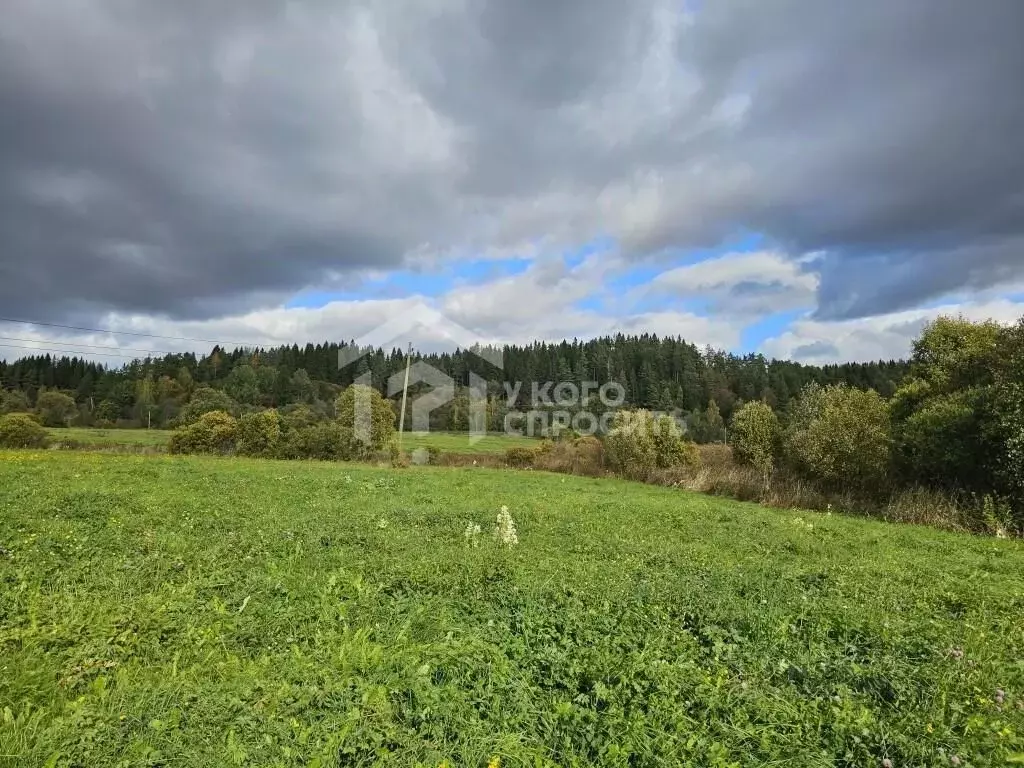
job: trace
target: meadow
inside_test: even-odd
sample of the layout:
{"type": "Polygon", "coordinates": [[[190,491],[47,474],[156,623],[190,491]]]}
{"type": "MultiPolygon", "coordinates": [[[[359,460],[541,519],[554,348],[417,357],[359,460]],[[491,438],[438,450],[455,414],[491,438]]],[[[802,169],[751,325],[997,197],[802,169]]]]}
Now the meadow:
{"type": "Polygon", "coordinates": [[[488,433],[472,442],[466,432],[459,433],[449,432],[407,433],[402,436],[402,451],[409,452],[419,448],[433,448],[444,453],[469,454],[503,454],[507,449],[515,447],[534,447],[540,442],[534,438],[494,432],[488,433]]]}
{"type": "Polygon", "coordinates": [[[68,444],[78,447],[92,448],[139,447],[164,449],[168,444],[172,431],[160,429],[104,429],[85,427],[71,427],[67,428],[52,428],[48,431],[55,442],[68,444]]]}
{"type": "MultiPolygon", "coordinates": [[[[95,449],[123,449],[127,450],[150,449],[154,452],[159,452],[167,448],[173,430],[151,429],[107,429],[72,427],[68,428],[50,428],[49,432],[54,442],[78,448],[95,449]]],[[[407,453],[419,448],[433,448],[445,453],[468,454],[501,454],[511,447],[537,445],[537,439],[497,433],[490,433],[471,444],[469,434],[448,432],[412,433],[408,432],[403,435],[402,448],[407,453]]]]}
{"type": "Polygon", "coordinates": [[[422,466],[399,469],[328,463],[55,451],[6,451],[0,462],[0,766],[531,766],[991,766],[1024,762],[1024,544],[868,519],[778,510],[652,485],[539,472],[422,466]],[[502,548],[490,535],[500,506],[507,505],[518,529],[518,545],[502,548]]]}

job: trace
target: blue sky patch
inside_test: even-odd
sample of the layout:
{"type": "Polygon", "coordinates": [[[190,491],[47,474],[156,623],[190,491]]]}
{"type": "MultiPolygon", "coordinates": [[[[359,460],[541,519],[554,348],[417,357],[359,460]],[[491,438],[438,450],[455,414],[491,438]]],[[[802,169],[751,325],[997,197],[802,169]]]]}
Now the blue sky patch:
{"type": "Polygon", "coordinates": [[[739,349],[733,351],[744,354],[757,351],[766,340],[779,336],[794,322],[809,313],[810,308],[806,309],[775,313],[743,328],[741,335],[739,349]]]}

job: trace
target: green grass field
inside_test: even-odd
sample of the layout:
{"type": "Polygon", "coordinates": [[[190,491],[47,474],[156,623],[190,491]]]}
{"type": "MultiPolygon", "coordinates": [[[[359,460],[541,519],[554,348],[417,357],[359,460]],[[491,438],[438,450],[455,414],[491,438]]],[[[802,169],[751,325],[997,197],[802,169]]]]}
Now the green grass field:
{"type": "Polygon", "coordinates": [[[497,433],[490,433],[474,442],[470,442],[470,436],[466,433],[433,432],[429,433],[407,433],[403,435],[402,446],[404,451],[409,452],[418,448],[433,447],[445,453],[478,454],[490,454],[503,453],[509,448],[519,446],[532,447],[538,445],[538,440],[533,438],[497,433]]]}
{"type": "Polygon", "coordinates": [[[1024,761],[1024,547],[1021,543],[836,516],[781,511],[625,481],[474,468],[375,469],[356,465],[71,452],[0,452],[0,766],[98,766],[484,766],[497,755],[502,766],[882,766],[1002,766],[1024,761]],[[519,545],[502,549],[489,535],[499,506],[507,504],[518,526],[519,545]],[[475,547],[463,535],[472,522],[484,531],[475,547]]]}
{"type": "MultiPolygon", "coordinates": [[[[48,430],[55,441],[72,441],[82,447],[93,448],[139,447],[166,448],[171,434],[170,430],[66,428],[48,430]]],[[[472,443],[467,433],[433,432],[428,434],[406,433],[403,438],[403,449],[408,452],[417,448],[432,446],[444,452],[473,454],[494,453],[503,453],[507,448],[519,445],[533,446],[537,444],[536,439],[500,434],[489,434],[479,441],[472,443]]]]}
{"type": "Polygon", "coordinates": [[[101,429],[72,427],[73,428],[52,428],[48,430],[55,441],[72,441],[86,447],[166,447],[170,439],[171,431],[155,429],[101,429]]]}

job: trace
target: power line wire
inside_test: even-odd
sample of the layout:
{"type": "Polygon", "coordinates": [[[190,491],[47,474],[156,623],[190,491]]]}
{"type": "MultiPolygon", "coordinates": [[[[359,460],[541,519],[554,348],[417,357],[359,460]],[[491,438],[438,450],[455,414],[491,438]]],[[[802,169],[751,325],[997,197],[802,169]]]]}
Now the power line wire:
{"type": "Polygon", "coordinates": [[[44,354],[59,354],[83,357],[87,355],[91,355],[120,358],[130,360],[140,359],[138,355],[128,355],[98,352],[84,352],[80,350],[70,350],[62,348],[57,348],[47,349],[23,345],[6,344],[0,343],[0,347],[26,350],[44,354]]]}
{"type": "Polygon", "coordinates": [[[2,340],[26,342],[34,344],[40,344],[52,346],[85,347],[92,349],[101,349],[142,353],[152,355],[165,355],[188,354],[183,352],[177,352],[154,350],[148,350],[136,348],[129,348],[105,345],[95,345],[67,340],[50,340],[0,336],[2,340]]]}
{"type": "Polygon", "coordinates": [[[113,335],[125,335],[172,340],[197,342],[214,344],[219,346],[258,347],[264,345],[247,342],[227,341],[222,341],[198,338],[152,334],[130,331],[118,331],[110,329],[93,328],[20,319],[0,317],[0,322],[23,324],[99,333],[105,333],[113,335]]]}

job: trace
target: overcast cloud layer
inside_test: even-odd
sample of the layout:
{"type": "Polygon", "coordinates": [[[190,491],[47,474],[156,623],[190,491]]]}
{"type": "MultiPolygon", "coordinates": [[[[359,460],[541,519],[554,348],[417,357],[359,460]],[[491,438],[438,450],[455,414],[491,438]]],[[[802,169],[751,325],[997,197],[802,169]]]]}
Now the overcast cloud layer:
{"type": "MultiPolygon", "coordinates": [[[[357,291],[367,276],[405,268],[429,274],[441,265],[493,255],[525,254],[536,260],[526,273],[432,297],[453,318],[496,340],[593,335],[619,329],[683,333],[697,341],[736,346],[743,324],[775,312],[804,308],[809,316],[763,346],[767,352],[810,359],[889,356],[895,341],[879,341],[878,354],[821,328],[879,330],[887,320],[947,305],[1017,311],[1004,297],[1024,285],[1024,50],[1024,4],[1016,0],[866,0],[775,0],[686,3],[637,0],[366,2],[5,0],[0,13],[0,316],[82,324],[128,322],[171,329],[292,313],[312,335],[311,311],[282,310],[285,301],[304,289],[357,291]],[[704,312],[680,304],[609,314],[565,307],[605,289],[604,280],[639,264],[663,271],[661,278],[628,294],[634,299],[704,299],[704,312]],[[742,231],[763,234],[767,248],[679,266],[686,249],[713,248],[742,231]],[[614,244],[573,268],[555,258],[598,237],[614,244]]],[[[367,303],[351,302],[340,310],[365,319],[367,303]]]]}

